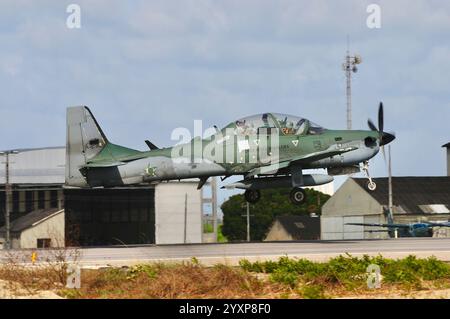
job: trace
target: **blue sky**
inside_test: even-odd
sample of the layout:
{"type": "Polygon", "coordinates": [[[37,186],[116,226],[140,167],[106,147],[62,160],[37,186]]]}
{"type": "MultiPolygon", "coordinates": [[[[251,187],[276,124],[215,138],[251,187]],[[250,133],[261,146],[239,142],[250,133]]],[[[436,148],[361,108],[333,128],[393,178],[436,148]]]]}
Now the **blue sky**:
{"type": "MultiPolygon", "coordinates": [[[[0,149],[65,145],[65,107],[72,105],[89,105],[109,138],[116,143],[145,150],[144,140],[149,139],[159,146],[171,145],[170,134],[175,127],[193,128],[194,119],[202,119],[205,126],[215,125],[223,126],[234,119],[254,113],[273,111],[299,115],[330,128],[345,128],[345,77],[341,68],[346,48],[346,35],[350,35],[352,52],[359,53],[363,59],[353,83],[353,128],[366,128],[368,116],[375,120],[379,100],[385,102],[385,128],[396,132],[397,138],[392,145],[393,175],[443,175],[445,171],[445,156],[441,145],[450,141],[450,1],[360,1],[266,1],[262,0],[220,1],[191,0],[187,1],[46,1],[2,0],[0,4],[0,85],[2,93],[0,108],[0,149]],[[372,2],[381,6],[381,29],[369,29],[366,25],[366,8],[372,2]],[[72,2],[81,6],[81,29],[66,28],[66,8],[72,2]]],[[[385,164],[380,154],[372,163],[372,174],[379,177],[386,174],[385,164]]]]}

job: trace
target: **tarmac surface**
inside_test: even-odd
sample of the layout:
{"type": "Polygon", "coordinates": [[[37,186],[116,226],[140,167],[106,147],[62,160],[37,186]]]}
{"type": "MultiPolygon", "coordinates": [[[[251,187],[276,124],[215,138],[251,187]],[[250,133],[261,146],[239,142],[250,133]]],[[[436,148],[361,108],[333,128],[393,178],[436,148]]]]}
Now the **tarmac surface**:
{"type": "MultiPolygon", "coordinates": [[[[412,254],[422,258],[433,256],[443,261],[450,262],[450,238],[402,238],[398,239],[378,240],[349,240],[327,241],[275,242],[241,243],[169,245],[118,246],[87,248],[77,249],[77,262],[84,268],[95,268],[109,266],[127,266],[140,263],[151,262],[174,262],[189,261],[193,256],[204,265],[213,265],[219,263],[235,265],[242,259],[247,259],[251,261],[264,260],[275,260],[282,256],[286,256],[298,258],[305,258],[316,261],[325,261],[331,258],[348,253],[353,256],[372,255],[380,254],[388,258],[402,258],[412,254]]],[[[4,251],[0,252],[0,262],[6,262],[11,255],[22,256],[22,263],[28,263],[31,258],[32,250],[13,251],[9,256],[4,251]]],[[[37,250],[36,262],[44,262],[52,253],[47,250],[37,250]]],[[[74,252],[68,248],[67,253],[74,252]]]]}

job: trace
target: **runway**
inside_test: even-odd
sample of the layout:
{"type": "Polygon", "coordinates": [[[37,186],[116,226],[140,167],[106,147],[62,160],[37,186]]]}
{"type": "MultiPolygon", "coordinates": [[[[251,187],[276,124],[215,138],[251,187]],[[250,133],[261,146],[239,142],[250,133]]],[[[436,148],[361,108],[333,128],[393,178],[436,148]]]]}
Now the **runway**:
{"type": "Polygon", "coordinates": [[[235,265],[243,258],[253,261],[262,260],[275,260],[282,256],[286,256],[298,258],[305,258],[316,261],[325,261],[331,258],[347,253],[356,256],[381,254],[389,258],[401,258],[412,254],[422,258],[433,256],[441,260],[450,262],[450,238],[403,238],[399,239],[379,240],[358,240],[322,241],[243,243],[227,244],[199,244],[177,245],[121,247],[91,248],[80,249],[80,262],[83,267],[101,267],[110,265],[119,266],[148,262],[173,262],[188,261],[195,256],[202,264],[209,265],[220,263],[235,265]]]}
{"type": "MultiPolygon", "coordinates": [[[[189,261],[193,257],[197,258],[203,265],[212,265],[220,263],[231,265],[237,265],[241,259],[247,259],[251,261],[264,260],[275,260],[282,256],[287,256],[297,258],[305,258],[316,261],[325,261],[331,258],[348,253],[353,256],[372,255],[382,254],[386,258],[401,258],[412,254],[422,258],[433,256],[443,261],[450,262],[450,238],[402,238],[400,239],[378,240],[357,240],[321,241],[244,243],[168,245],[157,246],[153,245],[122,247],[81,248],[76,250],[80,255],[77,260],[83,268],[93,268],[109,266],[126,266],[149,262],[174,262],[189,261]]],[[[28,263],[32,250],[13,251],[16,256],[22,256],[22,262],[28,263]]],[[[37,262],[44,262],[50,253],[45,250],[37,250],[37,262]]],[[[7,254],[3,250],[0,254],[1,263],[7,261],[7,254]]]]}

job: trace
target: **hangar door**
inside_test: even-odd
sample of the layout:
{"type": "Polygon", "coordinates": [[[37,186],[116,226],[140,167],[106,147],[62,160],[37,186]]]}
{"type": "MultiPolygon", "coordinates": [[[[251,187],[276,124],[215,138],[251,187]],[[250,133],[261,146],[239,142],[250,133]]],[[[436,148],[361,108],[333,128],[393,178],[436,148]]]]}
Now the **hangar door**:
{"type": "Polygon", "coordinates": [[[347,223],[364,223],[364,216],[351,216],[331,217],[327,217],[321,216],[321,240],[331,240],[354,239],[364,239],[364,227],[359,226],[345,225],[347,223]]]}
{"type": "Polygon", "coordinates": [[[155,242],[155,223],[154,188],[133,188],[86,189],[65,189],[64,193],[65,199],[65,220],[66,242],[68,246],[116,245],[141,244],[151,244],[155,242]]]}

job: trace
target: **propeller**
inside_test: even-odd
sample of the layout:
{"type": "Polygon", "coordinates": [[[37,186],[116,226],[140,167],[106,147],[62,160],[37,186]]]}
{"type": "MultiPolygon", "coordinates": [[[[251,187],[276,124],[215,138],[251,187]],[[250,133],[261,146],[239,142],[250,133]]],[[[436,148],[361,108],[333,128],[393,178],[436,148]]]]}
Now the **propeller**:
{"type": "Polygon", "coordinates": [[[383,131],[384,125],[384,115],[383,104],[381,101],[379,105],[378,116],[378,129],[370,119],[368,120],[368,124],[369,128],[373,131],[377,131],[379,134],[379,145],[381,146],[384,158],[385,158],[384,145],[388,144],[394,140],[395,138],[395,134],[393,133],[388,133],[383,131]]]}

